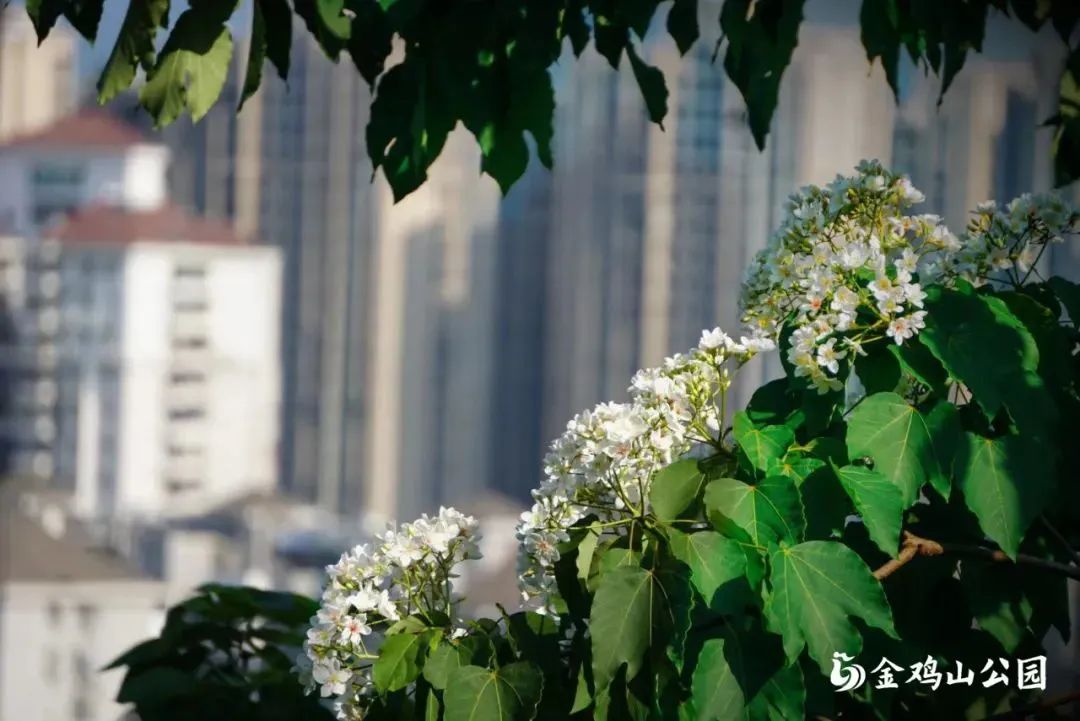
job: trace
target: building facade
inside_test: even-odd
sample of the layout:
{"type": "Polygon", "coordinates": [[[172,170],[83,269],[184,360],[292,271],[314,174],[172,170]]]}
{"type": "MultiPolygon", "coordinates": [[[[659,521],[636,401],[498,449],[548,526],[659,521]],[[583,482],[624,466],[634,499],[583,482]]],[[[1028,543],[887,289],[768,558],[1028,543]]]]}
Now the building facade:
{"type": "Polygon", "coordinates": [[[15,136],[31,132],[50,124],[71,112],[75,108],[76,94],[75,90],[77,37],[70,29],[62,25],[55,27],[44,44],[39,45],[36,33],[24,7],[6,3],[0,10],[0,143],[15,136]]]}

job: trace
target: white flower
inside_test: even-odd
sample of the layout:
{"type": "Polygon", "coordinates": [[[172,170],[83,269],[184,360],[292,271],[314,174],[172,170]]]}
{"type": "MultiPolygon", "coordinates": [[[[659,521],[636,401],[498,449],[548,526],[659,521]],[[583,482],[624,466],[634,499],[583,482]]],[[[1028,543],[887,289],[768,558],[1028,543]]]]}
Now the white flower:
{"type": "Polygon", "coordinates": [[[846,355],[846,351],[837,350],[835,346],[837,338],[831,338],[822,345],[818,347],[817,356],[817,364],[835,375],[839,369],[839,361],[843,359],[846,355]]]}
{"type": "Polygon", "coordinates": [[[321,685],[320,693],[321,697],[338,696],[344,694],[352,677],[351,670],[344,668],[335,660],[315,663],[312,670],[312,676],[315,682],[321,685]]]}
{"type": "Polygon", "coordinates": [[[731,341],[730,337],[718,327],[713,329],[703,331],[699,343],[699,347],[703,349],[714,349],[726,347],[731,341]]]}
{"type": "Polygon", "coordinates": [[[367,624],[365,615],[361,614],[359,615],[346,617],[343,622],[341,628],[341,642],[350,646],[358,644],[364,636],[370,635],[372,631],[371,627],[367,624]]]}

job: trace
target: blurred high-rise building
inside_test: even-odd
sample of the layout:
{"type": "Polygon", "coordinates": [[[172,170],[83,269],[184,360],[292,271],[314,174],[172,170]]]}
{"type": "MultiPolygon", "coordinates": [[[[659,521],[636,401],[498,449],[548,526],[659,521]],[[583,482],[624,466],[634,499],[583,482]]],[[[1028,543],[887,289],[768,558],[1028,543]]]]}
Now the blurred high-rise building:
{"type": "Polygon", "coordinates": [[[14,136],[34,131],[71,112],[75,105],[75,60],[77,41],[75,34],[65,26],[57,26],[44,44],[39,45],[35,30],[24,8],[18,5],[6,5],[0,8],[0,142],[14,136]]]}
{"type": "Polygon", "coordinates": [[[368,325],[373,224],[372,168],[363,143],[371,92],[346,57],[339,65],[328,62],[311,34],[298,27],[294,34],[288,85],[268,72],[256,101],[261,115],[258,157],[258,233],[263,242],[280,247],[283,259],[282,371],[283,381],[280,473],[282,486],[292,494],[344,512],[355,511],[361,503],[366,458],[364,417],[366,363],[370,332],[368,325]]]}
{"type": "Polygon", "coordinates": [[[389,188],[381,178],[376,184],[379,200],[376,240],[370,268],[372,286],[370,360],[366,382],[370,392],[366,442],[368,457],[360,508],[374,523],[433,511],[441,503],[466,503],[489,488],[489,453],[500,438],[489,433],[496,356],[500,353],[500,339],[496,334],[496,226],[499,192],[493,181],[479,175],[480,156],[473,140],[463,131],[453,132],[424,186],[395,206],[389,188]]]}

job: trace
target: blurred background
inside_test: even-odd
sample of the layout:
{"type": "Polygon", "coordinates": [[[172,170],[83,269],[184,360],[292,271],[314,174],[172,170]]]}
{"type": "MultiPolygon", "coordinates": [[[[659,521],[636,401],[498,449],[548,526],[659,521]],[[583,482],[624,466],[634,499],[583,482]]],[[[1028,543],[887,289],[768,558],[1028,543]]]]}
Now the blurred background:
{"type": "MultiPolygon", "coordinates": [[[[858,36],[858,1],[811,0],[765,152],[757,152],[746,126],[742,98],[711,60],[720,2],[703,1],[704,37],[685,58],[661,32],[646,50],[668,77],[671,110],[663,130],[650,124],[632,74],[613,71],[592,49],[557,66],[556,158],[551,173],[535,163],[505,198],[480,170],[476,142],[462,131],[451,137],[425,186],[396,206],[382,177],[373,179],[363,140],[371,92],[350,64],[330,64],[306,31],[295,32],[289,87],[268,72],[261,91],[236,115],[244,61],[235,67],[221,101],[204,120],[153,131],[132,96],[98,109],[93,85],[119,28],[123,8],[108,2],[96,48],[59,26],[40,48],[23,7],[10,4],[0,18],[0,473],[0,721],[112,720],[124,712],[113,700],[119,676],[96,671],[125,648],[158,630],[164,608],[210,580],[318,593],[323,566],[388,523],[452,504],[483,519],[484,557],[461,581],[474,608],[515,602],[513,526],[540,477],[543,451],[573,414],[603,399],[622,399],[633,371],[693,345],[704,327],[737,328],[737,296],[744,267],[779,222],[785,197],[806,183],[822,183],[872,157],[908,174],[927,197],[925,205],[959,231],[976,202],[1050,188],[1050,132],[1038,126],[1055,112],[1061,43],[1006,21],[991,22],[983,55],[972,56],[939,108],[939,81],[907,65],[897,106],[878,66],[871,70],[858,36]]],[[[1078,277],[1080,250],[1059,245],[1043,260],[1050,272],[1078,277]]],[[[777,367],[751,365],[739,380],[742,399],[777,367]]],[[[1058,649],[1059,667],[1080,668],[1076,646],[1058,649]]]]}

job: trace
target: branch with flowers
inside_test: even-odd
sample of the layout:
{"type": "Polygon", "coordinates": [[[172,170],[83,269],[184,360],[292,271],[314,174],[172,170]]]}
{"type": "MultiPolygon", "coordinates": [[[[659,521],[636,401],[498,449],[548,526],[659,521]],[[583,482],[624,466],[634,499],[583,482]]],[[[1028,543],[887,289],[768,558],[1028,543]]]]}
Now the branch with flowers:
{"type": "MultiPolygon", "coordinates": [[[[924,198],[905,178],[867,161],[853,175],[801,191],[789,200],[785,222],[752,264],[742,291],[743,334],[737,340],[718,329],[704,331],[697,347],[633,376],[625,403],[603,403],[572,418],[544,460],[544,478],[517,529],[522,606],[492,619],[467,618],[455,587],[456,568],[477,556],[477,522],[449,508],[397,528],[344,554],[330,575],[295,665],[304,689],[333,703],[337,718],[502,721],[534,719],[754,719],[851,718],[952,719],[1042,707],[1030,685],[862,686],[835,693],[837,654],[868,663],[887,657],[923,667],[981,667],[986,658],[1037,654],[1049,633],[1069,633],[1066,579],[1075,577],[1080,521],[1080,451],[1074,442],[1080,427],[1080,285],[1042,273],[1048,247],[1069,241],[1080,227],[1080,213],[1054,196],[1020,198],[1004,206],[982,204],[959,236],[935,216],[911,212],[924,198]],[[745,408],[733,408],[730,391],[741,366],[778,350],[785,375],[758,388],[745,408]]],[[[129,668],[135,679],[154,665],[129,668]]]]}

